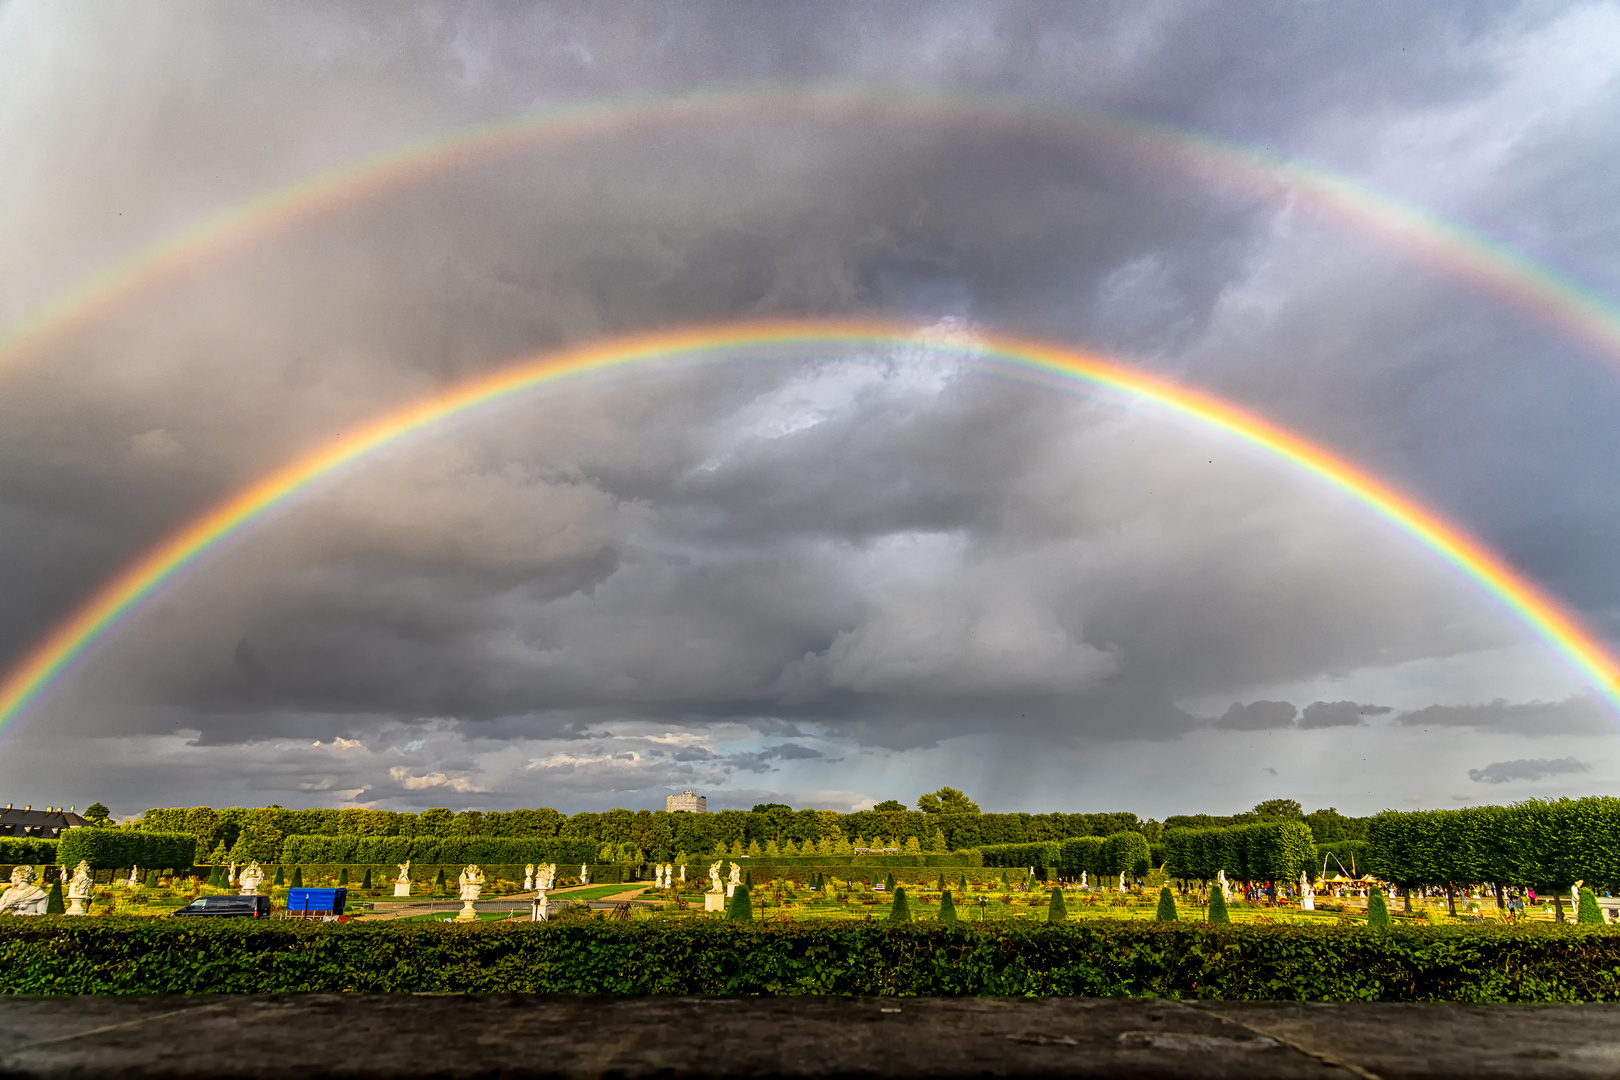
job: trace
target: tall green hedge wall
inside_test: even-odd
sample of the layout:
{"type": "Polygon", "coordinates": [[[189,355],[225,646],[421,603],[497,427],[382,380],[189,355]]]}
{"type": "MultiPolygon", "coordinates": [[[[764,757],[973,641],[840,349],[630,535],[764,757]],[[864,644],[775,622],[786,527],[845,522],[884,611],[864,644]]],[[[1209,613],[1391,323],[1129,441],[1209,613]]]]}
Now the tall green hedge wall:
{"type": "Polygon", "coordinates": [[[51,839],[22,837],[10,838],[0,838],[0,863],[11,864],[52,864],[56,863],[59,841],[51,839]]]}
{"type": "Polygon", "coordinates": [[[1132,996],[1170,999],[1525,1002],[1620,1001],[1620,935],[1598,927],[1405,927],[1393,932],[1346,926],[1235,926],[1102,920],[1063,924],[1007,924],[981,929],[967,922],[734,924],[721,922],[532,924],[352,923],[343,926],[256,920],[79,919],[49,916],[9,921],[0,930],[0,994],[285,993],[289,992],[957,996],[1132,996]]]}
{"type": "Polygon", "coordinates": [[[401,863],[407,859],[421,863],[529,863],[550,862],[575,867],[597,861],[599,847],[594,841],[565,838],[422,837],[296,835],[285,838],[279,861],[287,863],[401,863]]]}
{"type": "Polygon", "coordinates": [[[1609,889],[1620,887],[1620,798],[1595,797],[1578,799],[1531,800],[1510,806],[1409,812],[1384,812],[1368,821],[1368,860],[1376,875],[1405,886],[1490,882],[1564,889],[1577,880],[1609,889]]]}
{"type": "Polygon", "coordinates": [[[94,869],[122,867],[172,867],[191,866],[195,861],[196,838],[192,834],[89,827],[65,829],[59,840],[57,854],[61,866],[74,867],[83,859],[94,869]]]}
{"type": "Polygon", "coordinates": [[[1231,880],[1261,881],[1290,880],[1311,867],[1314,859],[1314,846],[1310,829],[1300,821],[1272,821],[1229,827],[1170,829],[1165,834],[1166,872],[1170,877],[1197,880],[1213,880],[1222,869],[1231,880]]]}

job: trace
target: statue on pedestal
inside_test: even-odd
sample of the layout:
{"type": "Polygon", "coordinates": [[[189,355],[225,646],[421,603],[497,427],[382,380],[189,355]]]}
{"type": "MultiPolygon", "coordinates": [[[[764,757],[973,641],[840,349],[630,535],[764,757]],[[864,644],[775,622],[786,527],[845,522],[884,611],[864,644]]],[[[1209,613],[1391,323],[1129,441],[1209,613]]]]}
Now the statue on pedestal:
{"type": "Polygon", "coordinates": [[[1300,877],[1300,902],[1301,910],[1309,911],[1314,909],[1314,890],[1308,879],[1306,872],[1302,870],[1300,877]]]}
{"type": "Polygon", "coordinates": [[[588,866],[586,864],[582,864],[580,870],[580,884],[585,885],[589,884],[588,866]]]}
{"type": "Polygon", "coordinates": [[[524,891],[529,891],[536,888],[535,879],[535,868],[534,864],[527,864],[525,868],[525,874],[523,882],[523,887],[524,891]]]}
{"type": "Polygon", "coordinates": [[[1225,875],[1224,869],[1219,869],[1217,876],[1217,883],[1222,895],[1223,900],[1230,900],[1230,894],[1228,882],[1225,875]]]}
{"type": "Polygon", "coordinates": [[[474,904],[479,897],[486,878],[477,864],[470,864],[461,871],[458,879],[459,893],[463,903],[463,909],[456,917],[456,921],[476,921],[477,916],[474,904]]]}
{"type": "Polygon", "coordinates": [[[1083,869],[1079,885],[1081,889],[1089,889],[1088,878],[1088,872],[1083,869]]]}
{"type": "Polygon", "coordinates": [[[259,887],[265,876],[264,872],[258,863],[254,860],[241,870],[239,878],[241,887],[239,895],[250,896],[257,895],[259,887]]]}
{"type": "Polygon", "coordinates": [[[710,893],[719,893],[724,891],[724,886],[721,874],[721,869],[722,863],[717,861],[710,866],[708,875],[710,880],[710,893]]]}
{"type": "Polygon", "coordinates": [[[43,915],[48,901],[48,892],[35,884],[37,876],[32,866],[24,864],[15,867],[10,875],[11,886],[0,897],[0,914],[31,915],[43,915]]]}
{"type": "Polygon", "coordinates": [[[68,905],[66,915],[87,915],[86,904],[92,897],[94,883],[86,860],[80,860],[67,889],[68,905]]]}
{"type": "Polygon", "coordinates": [[[1119,873],[1118,886],[1118,892],[1122,893],[1126,892],[1125,877],[1124,870],[1119,873]]]}
{"type": "Polygon", "coordinates": [[[733,862],[729,864],[730,868],[729,873],[729,879],[726,889],[726,895],[729,900],[734,894],[736,889],[742,884],[741,879],[741,868],[739,864],[733,862]]]}
{"type": "Polygon", "coordinates": [[[394,897],[409,897],[411,893],[411,884],[409,876],[411,861],[407,859],[404,863],[397,864],[399,875],[395,882],[394,897]]]}
{"type": "Polygon", "coordinates": [[[229,864],[227,881],[229,885],[233,886],[238,884],[238,864],[233,861],[229,864]]]}
{"type": "Polygon", "coordinates": [[[127,883],[130,888],[134,888],[139,887],[142,883],[139,873],[139,866],[133,866],[127,883]]]}
{"type": "Polygon", "coordinates": [[[542,891],[546,891],[555,887],[557,868],[555,864],[542,864],[537,868],[536,881],[536,888],[542,891]]]}
{"type": "Polygon", "coordinates": [[[531,902],[531,921],[540,922],[549,920],[549,895],[541,890],[531,902]]]}

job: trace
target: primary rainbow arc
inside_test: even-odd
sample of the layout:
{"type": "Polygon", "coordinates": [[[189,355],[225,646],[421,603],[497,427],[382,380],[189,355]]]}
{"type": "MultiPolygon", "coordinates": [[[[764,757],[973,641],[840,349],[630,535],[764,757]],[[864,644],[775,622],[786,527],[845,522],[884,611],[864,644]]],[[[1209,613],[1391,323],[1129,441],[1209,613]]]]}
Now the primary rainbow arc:
{"type": "Polygon", "coordinates": [[[411,434],[498,399],[565,379],[661,358],[787,345],[921,345],[1107,388],[1135,396],[1239,438],[1322,479],[1355,498],[1430,548],[1483,588],[1569,660],[1613,706],[1620,710],[1620,663],[1578,619],[1477,540],[1389,484],[1298,435],[1209,394],[1138,371],[1099,356],[1049,342],[992,333],[949,334],[885,322],[858,320],[780,320],[687,327],[601,341],[536,357],[485,374],[391,412],[275,470],[208,510],[128,565],[43,638],[0,681],[0,729],[42,697],[82,655],[138,609],[141,603],[205,553],[323,478],[411,434]]]}

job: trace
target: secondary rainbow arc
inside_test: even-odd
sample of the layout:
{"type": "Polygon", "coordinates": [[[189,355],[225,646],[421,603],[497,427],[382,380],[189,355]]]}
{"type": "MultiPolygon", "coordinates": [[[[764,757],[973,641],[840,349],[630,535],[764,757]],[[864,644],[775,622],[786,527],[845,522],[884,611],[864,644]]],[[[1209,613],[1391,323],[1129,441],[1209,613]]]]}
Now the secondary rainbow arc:
{"type": "Polygon", "coordinates": [[[24,354],[82,325],[149,285],[290,224],[485,159],[554,142],[682,122],[712,122],[753,113],[780,116],[868,110],[1031,132],[1047,139],[1099,139],[1114,148],[1270,191],[1284,190],[1503,298],[1590,345],[1620,365],[1620,308],[1610,299],[1501,242],[1360,181],[1321,166],[1209,134],[1096,110],[1061,109],[1001,99],[838,87],[754,87],[680,97],[621,100],[526,113],[380,153],[272,190],[170,235],[95,274],[0,333],[0,371],[24,354]]]}
{"type": "Polygon", "coordinates": [[[1389,484],[1297,434],[1202,391],[1179,385],[1093,354],[1050,342],[993,333],[947,333],[869,320],[776,320],[687,327],[601,341],[538,356],[479,376],[381,416],[271,472],[215,505],[129,564],[49,632],[0,679],[0,729],[38,701],[80,657],[139,608],[140,604],[204,554],[323,478],[405,437],[491,401],[565,379],[669,357],[788,345],[873,346],[922,345],[1077,381],[1135,396],[1248,442],[1344,491],[1431,549],[1487,591],[1571,662],[1611,704],[1620,709],[1620,663],[1580,620],[1473,537],[1389,484]]]}

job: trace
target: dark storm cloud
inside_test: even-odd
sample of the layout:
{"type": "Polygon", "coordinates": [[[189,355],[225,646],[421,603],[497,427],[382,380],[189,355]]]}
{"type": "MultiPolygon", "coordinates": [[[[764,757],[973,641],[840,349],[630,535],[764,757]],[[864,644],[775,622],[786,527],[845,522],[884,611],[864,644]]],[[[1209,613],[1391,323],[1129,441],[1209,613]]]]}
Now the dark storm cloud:
{"type": "Polygon", "coordinates": [[[1480,769],[1470,769],[1468,773],[1470,779],[1477,782],[1496,784],[1519,780],[1535,781],[1547,776],[1586,773],[1591,772],[1591,766],[1572,757],[1558,759],[1522,759],[1492,763],[1480,769]]]}
{"type": "MultiPolygon", "coordinates": [[[[537,782],[583,800],[815,766],[841,752],[808,745],[826,732],[866,747],[916,750],[989,729],[1068,743],[1294,728],[1297,710],[1269,688],[1513,644],[1522,633],[1390,529],[1266,462],[1109,398],[1070,397],[885,350],[801,351],[702,372],[670,367],[563,389],[395,451],[311,495],[217,555],[139,614],[46,709],[58,731],[236,753],[286,756],[261,781],[378,800],[500,799],[537,782]],[[1178,703],[1247,701],[1206,726],[1178,703]]],[[[1059,336],[1213,388],[1360,459],[1479,529],[1565,595],[1598,608],[1618,597],[1607,559],[1619,531],[1617,392],[1545,331],[1282,197],[1039,130],[903,117],[874,107],[636,128],[473,163],[274,236],[144,293],[0,387],[0,652],[16,656],[96,581],[211,500],[362,418],[536,351],[623,330],[764,315],[882,314],[1059,336]]],[[[1616,209],[1591,186],[1615,159],[1611,88],[1582,74],[1582,41],[1602,41],[1602,11],[1577,6],[1056,4],[474,5],[151,8],[8,4],[0,18],[0,234],[0,313],[217,206],[400,142],[551,104],[785,81],[1009,93],[1053,107],[1100,105],[1309,153],[1475,222],[1497,225],[1610,274],[1616,209]]],[[[1399,721],[1501,732],[1600,730],[1602,706],[1577,698],[1555,705],[1434,706],[1399,721]]],[[[1300,729],[1351,727],[1387,708],[1318,700],[1298,716],[1300,729]]]]}
{"type": "Polygon", "coordinates": [[[1298,711],[1293,704],[1281,701],[1257,701],[1246,704],[1233,703],[1222,716],[1214,721],[1211,726],[1223,730],[1245,731],[1268,730],[1293,727],[1298,711]]]}
{"type": "Polygon", "coordinates": [[[1586,694],[1555,702],[1536,702],[1514,703],[1498,700],[1483,705],[1433,706],[1401,714],[1397,719],[1398,724],[1420,728],[1461,728],[1535,736],[1574,735],[1606,735],[1614,732],[1614,719],[1608,708],[1594,695],[1586,694]]]}
{"type": "Polygon", "coordinates": [[[1359,704],[1352,701],[1325,702],[1317,701],[1305,707],[1300,716],[1299,728],[1306,729],[1362,725],[1364,717],[1386,715],[1394,710],[1385,706],[1359,704]]]}

